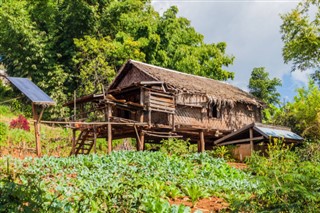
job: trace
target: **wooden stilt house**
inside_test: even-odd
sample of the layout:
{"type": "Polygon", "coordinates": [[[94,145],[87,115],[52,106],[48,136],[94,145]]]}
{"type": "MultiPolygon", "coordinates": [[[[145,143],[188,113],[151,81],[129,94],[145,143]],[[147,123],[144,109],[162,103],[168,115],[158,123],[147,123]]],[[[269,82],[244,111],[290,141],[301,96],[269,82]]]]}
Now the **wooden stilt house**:
{"type": "Polygon", "coordinates": [[[105,94],[86,96],[66,104],[74,110],[74,121],[83,122],[74,126],[74,131],[82,131],[79,137],[74,143],[73,154],[88,153],[94,146],[95,137],[107,138],[111,152],[112,139],[126,138],[131,137],[137,138],[137,150],[144,150],[144,143],[160,143],[163,138],[178,137],[185,139],[190,139],[190,143],[198,143],[198,148],[200,152],[214,145],[214,141],[253,122],[261,122],[261,110],[264,104],[248,93],[227,83],[159,67],[129,59],[121,68],[105,94]],[[89,117],[93,122],[85,123],[89,117]]]}

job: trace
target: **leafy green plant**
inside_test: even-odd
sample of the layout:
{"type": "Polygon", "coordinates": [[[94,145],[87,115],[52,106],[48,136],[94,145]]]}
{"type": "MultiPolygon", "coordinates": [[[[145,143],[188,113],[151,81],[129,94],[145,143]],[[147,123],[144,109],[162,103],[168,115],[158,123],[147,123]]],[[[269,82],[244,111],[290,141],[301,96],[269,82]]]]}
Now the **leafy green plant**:
{"type": "Polygon", "coordinates": [[[8,135],[8,126],[4,123],[0,122],[0,146],[2,146],[6,144],[8,135]]]}
{"type": "Polygon", "coordinates": [[[15,145],[19,145],[20,143],[24,142],[30,145],[34,143],[34,133],[25,131],[21,129],[10,129],[8,132],[8,142],[9,142],[15,145]]]}
{"type": "Polygon", "coordinates": [[[305,142],[301,147],[296,148],[296,152],[299,157],[300,155],[300,159],[303,161],[307,161],[316,162],[320,163],[320,141],[307,141],[309,142],[305,142]]]}
{"type": "Polygon", "coordinates": [[[184,155],[190,152],[189,148],[190,144],[191,143],[187,140],[183,140],[176,138],[169,138],[171,139],[163,140],[161,141],[162,145],[161,146],[160,151],[165,153],[169,155],[174,155],[172,154],[179,155],[184,155]]]}
{"type": "Polygon", "coordinates": [[[249,170],[256,175],[255,177],[259,182],[259,188],[248,201],[251,209],[245,209],[248,210],[262,211],[305,212],[309,212],[320,208],[320,166],[319,162],[301,161],[300,157],[295,152],[291,151],[291,146],[288,146],[279,139],[268,145],[267,157],[261,156],[257,153],[254,153],[248,160],[249,170]]]}
{"type": "Polygon", "coordinates": [[[200,198],[207,197],[208,195],[208,194],[205,189],[204,189],[198,185],[194,183],[191,183],[193,184],[187,186],[183,188],[184,193],[191,199],[192,205],[193,207],[199,199],[200,198]]]}
{"type": "MultiPolygon", "coordinates": [[[[120,151],[107,155],[92,155],[62,158],[50,157],[18,159],[10,158],[10,170],[8,174],[6,166],[0,163],[0,180],[7,180],[8,175],[13,178],[4,185],[0,185],[0,194],[9,184],[23,186],[24,193],[33,195],[38,198],[34,201],[38,212],[56,211],[61,212],[133,212],[143,211],[148,212],[190,212],[190,207],[172,206],[164,199],[168,197],[183,196],[187,195],[184,186],[195,202],[199,197],[212,196],[223,196],[231,192],[237,197],[241,197],[243,191],[252,192],[256,190],[255,186],[249,182],[250,176],[241,171],[229,167],[224,160],[212,158],[206,153],[201,154],[195,153],[186,155],[182,157],[175,155],[169,156],[160,152],[124,152],[120,151]],[[206,189],[210,189],[210,194],[206,189]]],[[[24,194],[19,192],[19,188],[12,187],[6,196],[15,195],[17,200],[24,200],[24,194]]],[[[19,204],[12,201],[6,211],[12,212],[19,208],[19,204]]]]}
{"type": "Polygon", "coordinates": [[[228,161],[234,161],[234,159],[232,157],[232,152],[234,148],[233,146],[217,146],[211,151],[208,152],[214,157],[221,158],[222,158],[228,161]]]}

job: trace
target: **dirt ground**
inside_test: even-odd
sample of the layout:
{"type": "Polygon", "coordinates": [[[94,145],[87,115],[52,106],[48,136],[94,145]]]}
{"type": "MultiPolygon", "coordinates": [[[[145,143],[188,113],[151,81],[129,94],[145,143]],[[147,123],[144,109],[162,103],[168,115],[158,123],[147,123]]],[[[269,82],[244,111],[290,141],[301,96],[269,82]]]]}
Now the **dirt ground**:
{"type": "Polygon", "coordinates": [[[231,162],[226,163],[230,166],[235,168],[238,169],[242,170],[247,168],[247,165],[244,163],[239,163],[231,162]]]}
{"type": "Polygon", "coordinates": [[[196,203],[194,207],[192,207],[192,202],[188,200],[190,199],[187,197],[182,197],[184,198],[180,198],[173,200],[171,200],[169,201],[171,205],[175,204],[177,205],[182,204],[191,208],[192,212],[194,212],[197,210],[199,210],[205,213],[208,213],[219,212],[228,208],[229,204],[224,201],[224,200],[220,198],[214,197],[205,198],[201,199],[197,202],[196,203]]]}

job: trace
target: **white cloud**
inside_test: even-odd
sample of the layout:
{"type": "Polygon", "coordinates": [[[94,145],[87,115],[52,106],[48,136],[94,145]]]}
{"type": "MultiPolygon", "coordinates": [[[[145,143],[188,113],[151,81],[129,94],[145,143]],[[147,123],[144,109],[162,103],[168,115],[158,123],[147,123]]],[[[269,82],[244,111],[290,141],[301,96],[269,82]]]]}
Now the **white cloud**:
{"type": "MultiPolygon", "coordinates": [[[[282,21],[279,15],[289,11],[297,5],[297,1],[202,1],[176,1],[153,1],[152,3],[156,10],[162,13],[170,6],[177,5],[179,9],[179,15],[188,18],[197,31],[203,34],[207,43],[225,41],[227,44],[227,53],[235,56],[235,60],[234,65],[227,68],[231,71],[235,72],[235,79],[232,83],[243,89],[247,89],[247,87],[251,72],[254,67],[266,67],[266,70],[270,73],[270,77],[274,77],[283,78],[289,74],[291,69],[290,65],[284,64],[282,57],[282,48],[283,44],[281,40],[280,27],[282,21]]],[[[305,73],[293,72],[291,80],[306,82],[308,78],[306,78],[305,73]]],[[[293,88],[292,93],[295,93],[293,88]]]]}
{"type": "Polygon", "coordinates": [[[309,70],[302,72],[303,71],[298,71],[292,72],[292,76],[293,80],[298,81],[296,82],[300,83],[304,84],[304,86],[308,84],[311,72],[312,73],[314,73],[310,70],[309,70]]]}

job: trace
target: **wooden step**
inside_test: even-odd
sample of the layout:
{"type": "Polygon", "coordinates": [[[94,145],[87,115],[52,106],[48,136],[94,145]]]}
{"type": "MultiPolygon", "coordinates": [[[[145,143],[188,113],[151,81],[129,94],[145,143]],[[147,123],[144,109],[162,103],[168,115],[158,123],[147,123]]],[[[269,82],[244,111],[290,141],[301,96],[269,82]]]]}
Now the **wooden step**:
{"type": "Polygon", "coordinates": [[[95,139],[93,130],[89,129],[85,129],[84,131],[83,129],[79,136],[76,142],[74,149],[74,153],[70,153],[70,155],[75,154],[75,155],[80,154],[89,154],[94,145],[94,139],[95,139]]]}

